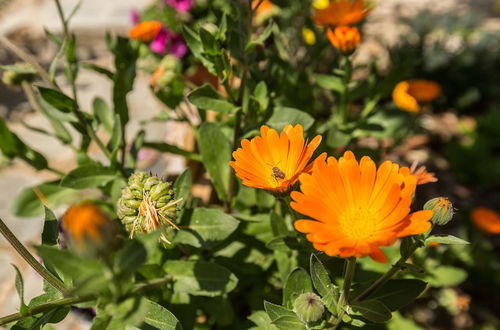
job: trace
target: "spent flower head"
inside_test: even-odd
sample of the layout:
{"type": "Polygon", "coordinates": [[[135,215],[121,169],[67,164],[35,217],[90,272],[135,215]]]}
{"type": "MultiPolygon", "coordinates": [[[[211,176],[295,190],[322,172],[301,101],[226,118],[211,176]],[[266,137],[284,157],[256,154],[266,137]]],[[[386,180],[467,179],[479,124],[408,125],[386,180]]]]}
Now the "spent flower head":
{"type": "Polygon", "coordinates": [[[127,188],[126,186],[122,191],[122,195],[117,204],[117,212],[118,216],[124,225],[131,238],[138,233],[149,233],[154,231],[162,226],[166,226],[165,232],[162,233],[161,240],[166,243],[170,243],[167,238],[173,229],[179,229],[175,222],[177,206],[180,200],[174,200],[174,194],[171,183],[162,181],[158,177],[142,172],[136,172],[129,177],[127,188]]]}

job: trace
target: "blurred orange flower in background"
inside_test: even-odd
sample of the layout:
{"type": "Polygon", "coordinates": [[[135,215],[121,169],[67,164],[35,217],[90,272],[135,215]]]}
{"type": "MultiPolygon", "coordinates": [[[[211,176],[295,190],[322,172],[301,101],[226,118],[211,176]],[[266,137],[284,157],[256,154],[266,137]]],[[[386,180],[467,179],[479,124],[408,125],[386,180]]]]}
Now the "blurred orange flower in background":
{"type": "Polygon", "coordinates": [[[362,21],[367,15],[371,9],[365,2],[364,0],[357,0],[353,1],[349,0],[331,0],[326,8],[317,9],[323,7],[323,0],[320,5],[315,5],[316,9],[313,18],[316,24],[324,26],[331,26],[354,25],[362,21]]]}
{"type": "Polygon", "coordinates": [[[257,20],[259,21],[263,20],[268,17],[272,16],[272,15],[278,8],[277,6],[273,4],[270,0],[253,0],[252,3],[252,9],[256,9],[255,15],[257,20]]]}
{"type": "Polygon", "coordinates": [[[425,166],[421,166],[417,168],[418,164],[418,162],[414,162],[411,167],[412,168],[405,167],[401,168],[401,172],[405,175],[411,175],[415,176],[417,185],[421,185],[438,181],[434,173],[431,173],[427,171],[425,166]]]}
{"type": "Polygon", "coordinates": [[[484,232],[490,234],[500,234],[500,214],[493,210],[483,207],[478,207],[473,210],[471,214],[472,220],[476,227],[477,227],[484,232]]]}
{"type": "Polygon", "coordinates": [[[73,242],[78,243],[82,242],[86,239],[89,239],[93,241],[101,241],[103,230],[111,220],[99,207],[89,202],[85,202],[80,204],[71,206],[62,217],[62,227],[72,240],[73,242]]]}
{"type": "Polygon", "coordinates": [[[419,79],[410,80],[399,82],[395,87],[392,94],[393,101],[398,108],[405,111],[416,113],[420,111],[422,104],[431,102],[441,95],[441,88],[439,84],[431,81],[419,79]]]}
{"type": "Polygon", "coordinates": [[[303,219],[295,222],[295,228],[299,231],[307,234],[307,238],[317,250],[323,251],[330,256],[351,257],[360,257],[368,255],[377,262],[384,262],[388,260],[379,247],[392,245],[400,237],[423,233],[431,227],[430,220],[434,212],[426,210],[410,213],[410,207],[416,186],[416,177],[402,174],[398,165],[389,161],[384,162],[378,169],[373,161],[367,156],[363,157],[359,163],[352,152],[348,151],[339,160],[330,156],[327,161],[314,161],[311,173],[305,173],[300,176],[301,192],[292,192],[292,208],[314,220],[303,219]]]}
{"type": "Polygon", "coordinates": [[[291,189],[293,184],[296,183],[300,174],[310,169],[310,166],[306,167],[314,152],[321,142],[321,136],[317,136],[310,142],[304,139],[303,127],[299,124],[294,127],[287,125],[279,135],[277,131],[266,126],[262,126],[260,130],[261,135],[256,137],[251,140],[244,139],[241,144],[243,148],[238,148],[233,154],[234,161],[230,162],[237,175],[243,182],[243,184],[251,187],[264,189],[279,193],[286,192],[291,189]]]}
{"type": "Polygon", "coordinates": [[[134,39],[144,42],[149,42],[153,40],[159,32],[161,30],[162,26],[161,22],[157,21],[145,21],[136,25],[129,30],[129,38],[134,39]]]}
{"type": "Polygon", "coordinates": [[[331,44],[342,53],[349,53],[355,50],[361,41],[361,37],[359,31],[356,27],[342,26],[337,26],[334,30],[330,29],[327,30],[327,36],[331,44]]]}

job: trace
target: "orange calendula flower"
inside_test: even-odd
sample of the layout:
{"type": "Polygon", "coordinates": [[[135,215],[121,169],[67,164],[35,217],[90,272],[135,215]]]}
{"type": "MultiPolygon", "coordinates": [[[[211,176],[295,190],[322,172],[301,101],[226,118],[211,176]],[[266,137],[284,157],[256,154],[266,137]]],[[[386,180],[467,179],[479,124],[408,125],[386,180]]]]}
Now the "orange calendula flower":
{"type": "Polygon", "coordinates": [[[253,9],[257,8],[255,14],[257,21],[262,21],[276,13],[278,9],[279,8],[275,5],[269,0],[253,0],[252,3],[252,9],[253,9]]]}
{"type": "Polygon", "coordinates": [[[331,26],[354,25],[362,21],[367,15],[371,9],[364,0],[357,0],[353,1],[349,0],[331,0],[328,5],[323,9],[324,5],[315,5],[316,9],[313,18],[316,24],[324,26],[331,26]]]}
{"type": "Polygon", "coordinates": [[[323,251],[330,256],[351,257],[360,257],[368,255],[377,262],[384,262],[388,260],[379,247],[392,245],[400,237],[423,233],[431,227],[430,220],[434,212],[426,210],[410,213],[410,207],[416,186],[416,177],[402,174],[398,165],[386,160],[378,169],[373,161],[367,156],[363,157],[359,163],[352,152],[348,151],[339,160],[330,156],[327,161],[314,161],[311,173],[305,173],[300,176],[301,192],[292,192],[292,208],[314,220],[303,219],[295,222],[295,228],[299,231],[307,234],[307,238],[317,250],[323,251]]]}
{"type": "Polygon", "coordinates": [[[406,175],[411,175],[415,176],[417,181],[417,185],[421,185],[438,181],[434,173],[428,172],[427,171],[425,166],[416,167],[418,166],[418,162],[416,160],[411,166],[410,168],[406,167],[401,168],[401,172],[405,174],[406,175]]]}
{"type": "Polygon", "coordinates": [[[425,80],[418,79],[416,80],[409,80],[398,83],[394,89],[392,95],[393,100],[396,106],[402,110],[415,113],[419,112],[423,104],[431,102],[441,95],[441,89],[440,85],[434,82],[425,80]]]}
{"type": "Polygon", "coordinates": [[[111,251],[115,245],[116,241],[114,239],[118,231],[116,223],[96,205],[90,202],[83,202],[83,203],[71,206],[62,217],[62,226],[71,246],[80,254],[89,255],[96,255],[106,251],[111,251]]]}
{"type": "Polygon", "coordinates": [[[361,37],[358,28],[354,27],[344,26],[338,26],[333,30],[328,28],[327,36],[331,44],[342,53],[350,53],[354,51],[357,47],[361,41],[361,37]]]}
{"type": "Polygon", "coordinates": [[[260,130],[261,135],[256,137],[251,140],[244,139],[241,143],[242,147],[232,153],[235,160],[230,163],[237,175],[243,182],[243,184],[251,187],[269,190],[274,192],[281,193],[288,191],[297,180],[300,174],[310,169],[310,167],[306,167],[314,152],[321,142],[321,136],[316,136],[309,144],[304,138],[303,131],[303,127],[299,124],[294,127],[287,125],[279,135],[277,131],[266,126],[262,126],[260,130]]]}
{"type": "Polygon", "coordinates": [[[134,27],[129,30],[129,38],[134,39],[144,42],[149,42],[153,40],[159,32],[161,30],[162,26],[161,22],[157,21],[144,21],[134,26],[134,27]]]}
{"type": "Polygon", "coordinates": [[[477,207],[472,211],[471,216],[474,224],[481,230],[489,234],[500,234],[500,214],[493,210],[483,207],[477,207]]]}

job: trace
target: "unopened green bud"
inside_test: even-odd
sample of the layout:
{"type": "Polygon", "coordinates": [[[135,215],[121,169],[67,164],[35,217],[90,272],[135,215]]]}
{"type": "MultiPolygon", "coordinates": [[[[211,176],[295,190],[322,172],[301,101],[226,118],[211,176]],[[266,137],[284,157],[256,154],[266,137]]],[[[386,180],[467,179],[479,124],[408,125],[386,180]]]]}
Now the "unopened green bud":
{"type": "Polygon", "coordinates": [[[168,228],[178,228],[175,222],[178,200],[174,200],[174,193],[169,182],[164,182],[155,176],[149,175],[143,172],[136,172],[129,178],[127,187],[123,188],[121,197],[117,203],[117,214],[132,238],[137,233],[148,233],[153,231],[164,225],[168,225],[161,237],[164,242],[169,242],[167,238],[168,234],[174,232],[168,228]]]}
{"type": "Polygon", "coordinates": [[[445,225],[453,218],[454,212],[453,206],[451,202],[447,198],[443,197],[439,197],[430,200],[425,203],[424,208],[425,210],[429,210],[433,211],[433,215],[431,220],[435,225],[439,225],[441,226],[445,225]]]}
{"type": "Polygon", "coordinates": [[[295,300],[294,305],[294,311],[301,320],[308,323],[313,322],[320,320],[324,312],[324,305],[320,297],[314,293],[303,293],[295,300]]]}
{"type": "Polygon", "coordinates": [[[3,67],[5,70],[3,74],[2,79],[3,83],[9,86],[20,86],[24,82],[30,83],[34,81],[36,77],[36,70],[30,66],[24,63],[20,63],[10,66],[3,67]]]}

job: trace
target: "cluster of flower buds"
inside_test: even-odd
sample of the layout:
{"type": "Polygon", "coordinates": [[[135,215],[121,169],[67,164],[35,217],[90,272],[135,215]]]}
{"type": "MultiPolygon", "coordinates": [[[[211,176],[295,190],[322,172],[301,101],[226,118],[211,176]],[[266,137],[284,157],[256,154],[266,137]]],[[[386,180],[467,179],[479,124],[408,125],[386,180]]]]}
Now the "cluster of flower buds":
{"type": "Polygon", "coordinates": [[[178,229],[175,222],[177,207],[179,200],[174,200],[174,193],[171,183],[162,181],[158,177],[142,172],[136,172],[128,179],[128,185],[122,190],[122,194],[117,204],[117,214],[128,232],[131,238],[137,233],[149,233],[165,225],[164,233],[162,233],[161,240],[166,243],[170,243],[167,238],[172,234],[174,228],[178,229]]]}

